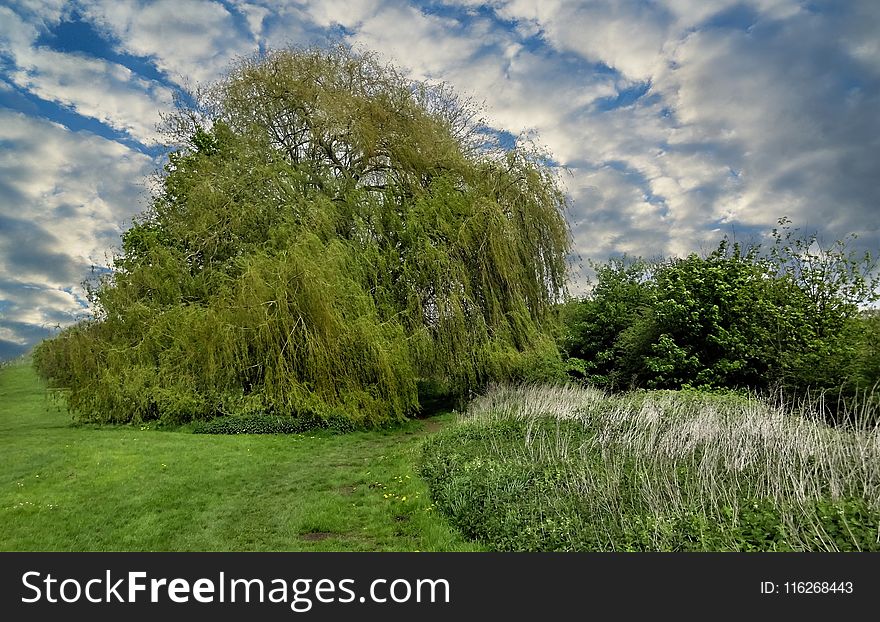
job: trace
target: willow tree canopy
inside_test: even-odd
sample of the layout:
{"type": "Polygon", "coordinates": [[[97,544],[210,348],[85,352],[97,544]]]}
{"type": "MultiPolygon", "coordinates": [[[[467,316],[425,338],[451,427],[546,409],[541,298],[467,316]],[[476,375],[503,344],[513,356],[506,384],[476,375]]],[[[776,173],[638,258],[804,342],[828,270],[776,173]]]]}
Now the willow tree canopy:
{"type": "Polygon", "coordinates": [[[70,328],[38,348],[35,358],[40,373],[69,388],[69,404],[86,419],[124,421],[163,417],[179,421],[222,413],[331,411],[371,424],[405,416],[418,408],[417,381],[436,380],[462,391],[491,379],[517,377],[556,352],[549,335],[552,307],[564,288],[569,235],[563,212],[565,201],[554,174],[540,154],[521,147],[505,150],[493,146],[471,106],[445,87],[414,83],[372,56],[339,48],[277,51],[242,63],[165,122],[180,143],[171,154],[151,207],[126,234],[112,274],[93,290],[95,318],[70,328]]]}

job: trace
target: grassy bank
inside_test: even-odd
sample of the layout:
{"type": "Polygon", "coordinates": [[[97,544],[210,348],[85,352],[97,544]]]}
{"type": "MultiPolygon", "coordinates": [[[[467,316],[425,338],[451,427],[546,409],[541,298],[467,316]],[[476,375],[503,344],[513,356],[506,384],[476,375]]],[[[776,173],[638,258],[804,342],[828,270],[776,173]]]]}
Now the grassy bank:
{"type": "Polygon", "coordinates": [[[0,368],[0,525],[0,550],[176,551],[279,550],[391,551],[475,549],[435,513],[424,486],[414,469],[418,449],[427,432],[443,425],[450,415],[414,422],[393,431],[368,433],[216,436],[152,430],[128,426],[96,428],[72,425],[70,416],[49,397],[28,365],[18,364],[0,368]]]}
{"type": "Polygon", "coordinates": [[[640,393],[612,396],[590,389],[529,387],[520,389],[498,388],[472,403],[465,417],[426,442],[422,469],[438,506],[461,530],[496,550],[556,550],[837,551],[880,550],[880,431],[877,427],[829,428],[806,408],[796,413],[740,396],[673,392],[640,393]]]}

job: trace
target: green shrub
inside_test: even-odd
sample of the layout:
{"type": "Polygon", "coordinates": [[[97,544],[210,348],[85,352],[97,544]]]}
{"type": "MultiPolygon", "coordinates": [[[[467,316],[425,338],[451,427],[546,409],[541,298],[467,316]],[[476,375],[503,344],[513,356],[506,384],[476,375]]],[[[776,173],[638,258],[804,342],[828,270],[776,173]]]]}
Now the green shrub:
{"type": "Polygon", "coordinates": [[[322,429],[345,433],[357,429],[351,418],[341,413],[324,417],[316,415],[282,416],[261,415],[239,416],[223,416],[196,423],[192,431],[196,434],[293,434],[322,429]]]}
{"type": "Polygon", "coordinates": [[[784,218],[772,233],[773,244],[764,249],[760,245],[742,246],[724,239],[709,255],[660,260],[618,259],[595,265],[596,285],[585,299],[569,302],[563,310],[565,329],[560,341],[569,374],[595,385],[616,390],[635,388],[745,388],[759,390],[781,387],[792,398],[823,391],[839,393],[848,401],[880,381],[876,314],[858,310],[878,298],[877,264],[870,254],[858,255],[844,239],[824,248],[819,246],[816,235],[799,237],[784,218]]]}

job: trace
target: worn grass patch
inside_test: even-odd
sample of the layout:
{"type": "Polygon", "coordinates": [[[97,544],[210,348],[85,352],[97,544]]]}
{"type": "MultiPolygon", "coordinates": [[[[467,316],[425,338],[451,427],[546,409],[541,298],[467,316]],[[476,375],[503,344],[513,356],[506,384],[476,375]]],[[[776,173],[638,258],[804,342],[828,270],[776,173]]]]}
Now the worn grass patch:
{"type": "Polygon", "coordinates": [[[60,403],[49,397],[28,364],[17,364],[0,368],[0,455],[4,456],[0,479],[0,550],[61,551],[254,551],[274,550],[393,551],[471,550],[475,548],[435,513],[414,467],[426,427],[448,422],[450,415],[412,422],[394,430],[333,435],[326,433],[216,436],[146,429],[136,426],[96,427],[75,425],[60,403]]]}

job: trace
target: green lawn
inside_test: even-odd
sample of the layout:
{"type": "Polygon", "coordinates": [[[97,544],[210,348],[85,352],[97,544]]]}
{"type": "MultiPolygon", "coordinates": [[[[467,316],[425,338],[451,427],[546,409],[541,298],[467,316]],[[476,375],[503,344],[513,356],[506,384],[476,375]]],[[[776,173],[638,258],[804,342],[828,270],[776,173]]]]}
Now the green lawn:
{"type": "Polygon", "coordinates": [[[173,551],[281,550],[388,551],[472,550],[476,549],[435,512],[415,467],[421,442],[427,434],[450,420],[451,414],[413,422],[392,432],[365,432],[334,436],[322,433],[295,435],[214,436],[144,429],[131,426],[99,428],[73,425],[70,414],[49,396],[29,365],[19,363],[0,370],[0,550],[173,551]]]}

